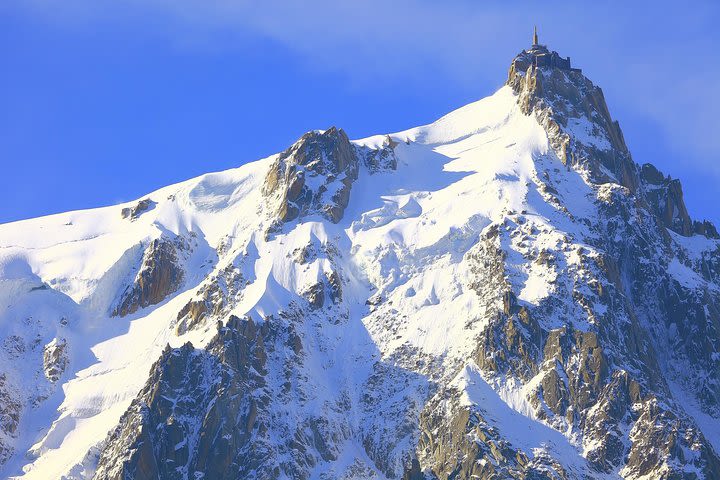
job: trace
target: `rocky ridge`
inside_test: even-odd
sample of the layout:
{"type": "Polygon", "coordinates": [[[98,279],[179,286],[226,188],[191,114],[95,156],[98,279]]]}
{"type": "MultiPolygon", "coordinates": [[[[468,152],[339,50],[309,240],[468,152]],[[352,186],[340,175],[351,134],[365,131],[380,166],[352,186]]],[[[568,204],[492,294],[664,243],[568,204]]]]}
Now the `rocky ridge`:
{"type": "Polygon", "coordinates": [[[348,204],[353,183],[358,177],[360,161],[367,166],[370,173],[396,168],[396,160],[393,153],[395,142],[388,138],[381,148],[371,149],[357,147],[351,144],[345,132],[341,129],[331,128],[322,132],[313,131],[305,134],[291,147],[279,155],[270,168],[265,178],[263,192],[273,205],[274,215],[279,222],[286,222],[315,213],[319,214],[333,223],[337,223],[342,219],[344,211],[348,204]]]}

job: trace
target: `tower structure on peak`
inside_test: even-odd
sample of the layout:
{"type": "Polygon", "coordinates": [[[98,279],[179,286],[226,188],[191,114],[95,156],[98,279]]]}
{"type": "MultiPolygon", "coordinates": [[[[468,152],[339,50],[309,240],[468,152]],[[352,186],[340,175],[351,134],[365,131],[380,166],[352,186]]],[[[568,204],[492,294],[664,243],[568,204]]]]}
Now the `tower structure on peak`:
{"type": "Polygon", "coordinates": [[[533,33],[532,44],[530,48],[524,51],[516,58],[516,63],[519,59],[519,64],[528,64],[538,68],[550,68],[580,72],[580,69],[572,68],[570,61],[570,57],[564,58],[560,56],[557,52],[549,50],[546,45],[540,44],[538,35],[537,26],[534,26],[533,33]]]}
{"type": "Polygon", "coordinates": [[[540,44],[537,30],[537,26],[534,26],[532,42],[529,52],[542,53],[550,52],[545,45],[540,44]]]}

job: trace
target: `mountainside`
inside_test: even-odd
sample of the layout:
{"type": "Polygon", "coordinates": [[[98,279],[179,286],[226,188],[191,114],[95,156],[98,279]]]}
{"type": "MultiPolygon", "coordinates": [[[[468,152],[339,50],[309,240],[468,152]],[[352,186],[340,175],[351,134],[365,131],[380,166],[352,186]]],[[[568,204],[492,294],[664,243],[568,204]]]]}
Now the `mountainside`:
{"type": "Polygon", "coordinates": [[[489,97],[456,110],[428,126],[351,141],[342,129],[308,132],[281,154],[170,186],[127,204],[55,215],[0,226],[0,477],[31,479],[497,479],[720,479],[720,239],[714,225],[689,218],[680,184],[649,164],[636,165],[599,89],[566,59],[536,43],[513,59],[505,86],[489,97]]]}

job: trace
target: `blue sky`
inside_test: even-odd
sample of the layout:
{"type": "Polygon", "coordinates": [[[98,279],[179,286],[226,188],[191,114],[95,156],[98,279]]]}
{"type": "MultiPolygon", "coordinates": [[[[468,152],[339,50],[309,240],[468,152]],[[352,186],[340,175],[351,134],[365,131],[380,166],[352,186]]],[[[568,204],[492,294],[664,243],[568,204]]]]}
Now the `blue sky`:
{"type": "Polygon", "coordinates": [[[4,0],[0,5],[0,156],[2,177],[0,222],[127,201],[165,185],[211,171],[227,169],[282,150],[307,130],[335,125],[344,128],[352,138],[400,130],[427,123],[456,108],[492,93],[503,84],[511,58],[529,44],[533,23],[538,25],[541,41],[567,56],[603,89],[613,117],[619,120],[636,162],[652,162],[667,174],[682,180],[691,215],[720,223],[720,34],[720,7],[714,2],[587,2],[479,2],[414,0],[346,2],[337,1],[147,0],[102,3],[95,0],[4,0]]]}

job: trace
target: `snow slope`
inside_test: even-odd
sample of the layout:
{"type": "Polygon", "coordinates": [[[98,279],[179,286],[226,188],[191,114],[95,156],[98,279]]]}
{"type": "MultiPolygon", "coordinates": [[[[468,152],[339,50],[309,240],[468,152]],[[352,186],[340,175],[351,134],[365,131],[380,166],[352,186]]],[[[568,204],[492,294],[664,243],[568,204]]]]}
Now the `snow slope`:
{"type": "MultiPolygon", "coordinates": [[[[105,437],[145,381],[145,374],[166,344],[177,347],[189,340],[200,346],[210,338],[203,331],[177,336],[170,327],[173,317],[210,273],[223,267],[215,250],[254,247],[258,257],[250,269],[256,280],[246,287],[243,300],[232,310],[240,316],[253,311],[263,317],[277,312],[288,304],[288,292],[297,292],[324,267],[320,263],[303,272],[285,258],[312,236],[322,243],[328,238],[339,238],[353,254],[349,259],[358,275],[349,294],[361,305],[372,291],[397,299],[396,308],[413,313],[413,319],[390,339],[370,315],[364,319],[376,348],[385,353],[408,341],[429,354],[463,356],[468,350],[464,325],[435,322],[439,316],[456,317],[477,307],[473,292],[464,292],[456,280],[463,276],[462,255],[473,243],[482,229],[508,212],[530,208],[525,197],[534,172],[534,157],[542,156],[548,148],[544,132],[534,120],[519,113],[512,91],[506,87],[490,97],[460,109],[430,125],[391,135],[401,141],[396,151],[399,171],[363,177],[353,186],[352,201],[340,226],[310,220],[266,243],[261,237],[262,221],[256,214],[261,205],[260,186],[271,157],[228,171],[209,174],[145,195],[157,204],[133,222],[121,218],[120,210],[135,203],[55,215],[0,226],[3,288],[8,297],[45,296],[49,299],[33,298],[32,314],[41,323],[42,344],[60,335],[72,346],[69,369],[47,408],[26,409],[24,417],[33,417],[16,441],[18,454],[9,462],[5,471],[16,474],[21,466],[27,479],[57,477],[78,469],[88,451],[105,437]],[[141,254],[140,245],[167,232],[177,235],[193,235],[197,242],[185,267],[190,274],[181,291],[168,301],[125,318],[108,317],[109,309],[141,254]],[[48,285],[50,290],[27,293],[29,285],[48,285]],[[38,458],[28,463],[23,452],[29,452],[38,458]],[[68,318],[68,325],[58,328],[59,318],[68,318]]],[[[20,305],[11,303],[2,313],[3,335],[31,313],[20,305]]],[[[537,278],[525,280],[524,294],[531,299],[548,291],[545,280],[537,278]]],[[[374,145],[384,137],[374,137],[355,142],[360,145],[374,145]]],[[[19,367],[8,362],[4,368],[11,372],[19,367]]]]}

